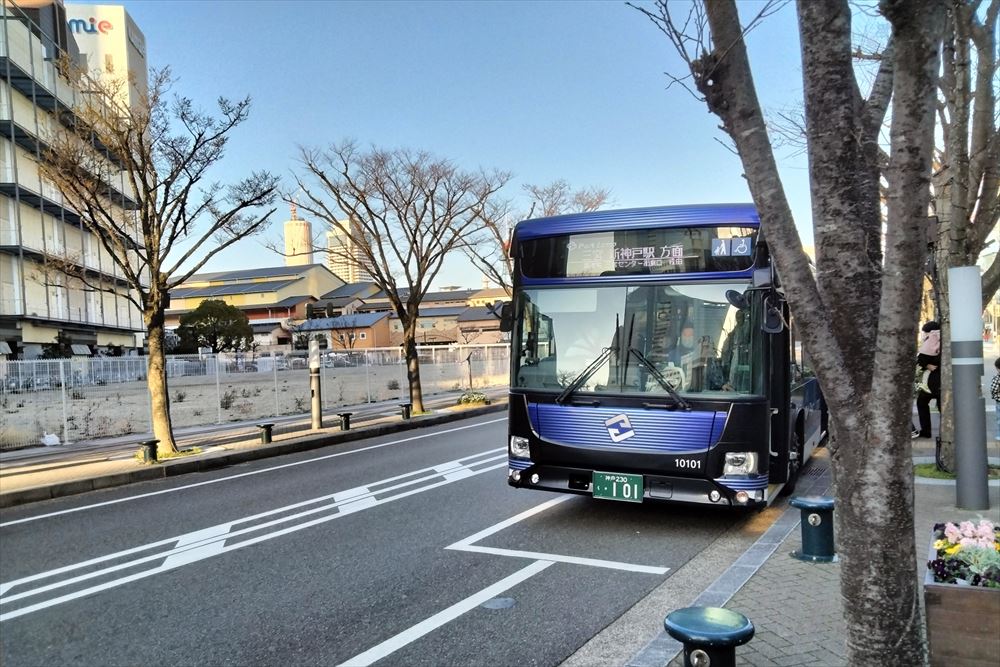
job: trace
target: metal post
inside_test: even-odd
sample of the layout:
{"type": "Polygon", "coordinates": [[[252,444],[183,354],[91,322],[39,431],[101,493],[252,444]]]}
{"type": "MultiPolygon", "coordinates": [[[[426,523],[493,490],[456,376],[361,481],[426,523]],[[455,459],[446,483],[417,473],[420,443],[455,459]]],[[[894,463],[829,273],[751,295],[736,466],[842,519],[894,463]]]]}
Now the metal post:
{"type": "Polygon", "coordinates": [[[309,340],[309,367],[311,398],[311,429],[316,430],[323,428],[322,416],[321,368],[319,346],[318,340],[314,338],[309,340]]]}
{"type": "Polygon", "coordinates": [[[959,508],[978,510],[989,509],[985,415],[985,401],[981,391],[981,377],[983,373],[982,314],[981,309],[982,296],[980,269],[976,266],[948,268],[949,298],[951,313],[951,352],[954,416],[956,471],[956,504],[959,508]]]}
{"type": "Polygon", "coordinates": [[[365,363],[366,385],[367,402],[370,403],[372,402],[371,391],[370,379],[369,366],[370,362],[369,357],[369,353],[366,349],[365,354],[365,363]]]}
{"type": "Polygon", "coordinates": [[[272,368],[274,391],[274,398],[275,408],[274,415],[275,417],[279,416],[279,396],[278,389],[277,366],[277,357],[275,352],[272,352],[271,361],[272,359],[272,368]]]}
{"type": "MultiPolygon", "coordinates": [[[[147,379],[145,383],[145,393],[147,401],[147,408],[149,423],[149,431],[152,435],[154,431],[154,422],[151,395],[149,390],[148,375],[149,377],[148,368],[148,361],[145,375],[147,379]]],[[[167,373],[166,368],[164,368],[164,373],[167,373]]]]}
{"type": "Polygon", "coordinates": [[[214,357],[217,394],[217,408],[218,406],[217,415],[218,413],[217,423],[222,423],[221,389],[219,363],[219,354],[217,353],[214,357]]]}
{"type": "Polygon", "coordinates": [[[63,433],[62,441],[64,445],[69,443],[68,436],[67,402],[66,399],[66,376],[64,366],[64,364],[69,362],[60,360],[59,363],[59,371],[62,399],[63,433]]]}
{"type": "Polygon", "coordinates": [[[403,401],[404,395],[404,386],[408,387],[405,371],[408,361],[404,350],[401,350],[400,376],[399,389],[399,399],[403,401]]]}

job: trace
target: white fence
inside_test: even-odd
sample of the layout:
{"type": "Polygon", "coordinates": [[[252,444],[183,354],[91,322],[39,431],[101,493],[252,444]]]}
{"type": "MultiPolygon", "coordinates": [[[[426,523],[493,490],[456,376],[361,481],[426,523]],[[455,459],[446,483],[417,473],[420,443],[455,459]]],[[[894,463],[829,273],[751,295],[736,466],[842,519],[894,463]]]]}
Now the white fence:
{"type": "MultiPolygon", "coordinates": [[[[55,359],[51,360],[0,361],[0,449],[12,449],[40,444],[45,434],[54,434],[63,443],[150,432],[151,426],[146,357],[55,359]]],[[[168,389],[173,426],[178,428],[306,413],[311,409],[307,353],[298,352],[275,356],[221,354],[172,356],[167,358],[168,389]]],[[[324,410],[369,402],[402,400],[408,396],[405,361],[400,348],[324,351],[321,374],[324,410]]],[[[509,379],[509,348],[505,345],[419,347],[422,392],[426,395],[460,389],[474,388],[505,386],[509,379]]]]}

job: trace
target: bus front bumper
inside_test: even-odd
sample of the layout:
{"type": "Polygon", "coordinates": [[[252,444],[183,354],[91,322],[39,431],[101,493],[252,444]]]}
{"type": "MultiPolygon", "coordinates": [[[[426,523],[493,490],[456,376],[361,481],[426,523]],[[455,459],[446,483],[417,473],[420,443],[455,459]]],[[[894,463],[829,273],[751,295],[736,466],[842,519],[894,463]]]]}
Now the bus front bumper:
{"type": "MultiPolygon", "coordinates": [[[[710,479],[648,474],[643,474],[643,486],[642,501],[657,501],[730,507],[742,507],[753,508],[766,506],[768,493],[764,489],[742,492],[729,488],[710,479]]],[[[508,470],[508,484],[514,487],[593,496],[592,487],[593,470],[536,464],[525,468],[512,465],[508,470]]],[[[627,472],[631,474],[639,474],[629,471],[600,471],[605,472],[627,472]]]]}

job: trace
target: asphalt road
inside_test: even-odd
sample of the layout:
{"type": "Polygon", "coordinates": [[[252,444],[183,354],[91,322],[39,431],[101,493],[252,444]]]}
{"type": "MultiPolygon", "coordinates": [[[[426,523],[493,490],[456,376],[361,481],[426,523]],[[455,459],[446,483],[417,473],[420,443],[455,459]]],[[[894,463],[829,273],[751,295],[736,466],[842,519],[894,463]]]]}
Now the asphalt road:
{"type": "Polygon", "coordinates": [[[490,416],[212,471],[13,508],[0,513],[0,662],[6,667],[49,665],[317,665],[556,665],[744,517],[724,512],[615,502],[513,489],[505,484],[505,418],[490,416]]]}

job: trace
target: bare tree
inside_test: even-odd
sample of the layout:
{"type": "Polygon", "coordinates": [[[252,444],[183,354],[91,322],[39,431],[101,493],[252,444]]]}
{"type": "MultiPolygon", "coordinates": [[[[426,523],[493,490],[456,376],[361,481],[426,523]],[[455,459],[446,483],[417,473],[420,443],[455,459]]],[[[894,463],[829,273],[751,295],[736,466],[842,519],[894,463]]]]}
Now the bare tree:
{"type": "Polygon", "coordinates": [[[490,219],[499,190],[509,181],[509,174],[497,171],[464,172],[450,162],[425,153],[401,149],[389,150],[374,148],[365,152],[349,141],[323,149],[301,149],[302,172],[297,177],[299,206],[351,240],[352,252],[344,252],[344,259],[364,268],[387,296],[402,325],[411,403],[415,412],[423,411],[416,332],[420,304],[436,277],[448,252],[478,243],[484,220],[490,219]]]}
{"type": "Polygon", "coordinates": [[[512,288],[511,274],[513,266],[509,251],[513,226],[517,221],[533,217],[536,213],[545,217],[575,212],[596,211],[610,202],[611,190],[601,187],[589,187],[575,190],[564,180],[560,179],[544,186],[525,184],[522,189],[529,195],[530,208],[527,213],[513,212],[510,202],[504,201],[493,202],[492,207],[482,219],[484,234],[476,239],[476,243],[466,245],[463,249],[468,258],[487,278],[508,291],[512,288]]]}
{"type": "MultiPolygon", "coordinates": [[[[250,98],[235,101],[219,98],[217,116],[198,110],[190,99],[172,94],[173,81],[168,68],[152,72],[147,93],[129,106],[127,102],[128,81],[123,79],[90,79],[75,72],[87,91],[74,109],[75,128],[61,129],[51,141],[40,171],[61,191],[69,207],[79,212],[83,223],[118,268],[128,288],[127,297],[142,313],[149,348],[148,383],[151,400],[154,436],[159,439],[161,451],[175,451],[165,373],[164,317],[170,291],[202,268],[209,259],[241,239],[257,233],[265,226],[274,210],[260,211],[276,199],[277,177],[262,171],[229,185],[207,181],[210,170],[222,160],[232,132],[249,116],[250,98]],[[133,203],[123,208],[124,198],[108,184],[122,181],[133,203]]],[[[114,291],[114,287],[103,282],[70,256],[56,266],[94,291],[114,291]]]]}
{"type": "MultiPolygon", "coordinates": [[[[933,312],[943,331],[940,425],[941,446],[939,464],[950,470],[954,468],[954,413],[952,405],[950,349],[950,307],[947,288],[948,268],[975,264],[1000,217],[1000,140],[997,123],[997,93],[998,69],[996,38],[1000,0],[991,0],[987,6],[980,0],[952,0],[946,3],[947,15],[944,25],[944,47],[938,87],[935,171],[932,180],[932,209],[938,223],[927,238],[934,250],[927,265],[927,276],[931,289],[931,298],[920,310],[933,312]]],[[[805,122],[800,113],[788,111],[777,114],[769,126],[783,142],[797,149],[805,150],[805,122]]],[[[878,86],[892,85],[884,65],[892,58],[890,41],[885,47],[872,45],[854,48],[855,62],[881,64],[872,86],[874,95],[878,86]]],[[[999,252],[982,277],[983,308],[991,301],[1000,286],[1000,256],[999,252]]],[[[888,166],[888,155],[880,149],[879,162],[884,174],[888,166]]]]}
{"type": "MultiPolygon", "coordinates": [[[[940,461],[946,469],[954,469],[954,412],[952,408],[950,330],[951,309],[948,297],[948,268],[974,265],[1000,218],[1000,134],[997,123],[997,33],[1000,0],[992,0],[982,13],[980,0],[950,0],[945,24],[944,45],[937,109],[938,124],[943,141],[937,152],[938,168],[933,178],[934,196],[932,203],[938,222],[934,245],[934,264],[935,315],[942,327],[940,461]]],[[[999,252],[982,277],[983,309],[991,301],[1000,285],[1000,256],[999,252]]]]}
{"type": "MultiPolygon", "coordinates": [[[[817,271],[814,278],[802,247],[776,166],[745,50],[744,31],[734,0],[705,0],[684,26],[676,23],[665,0],[658,3],[656,12],[640,9],[666,34],[691,67],[687,78],[737,147],[752,197],[761,217],[762,229],[830,408],[839,551],[843,559],[841,586],[848,629],[848,661],[851,664],[923,664],[915,557],[909,408],[923,249],[922,226],[926,223],[934,129],[933,107],[943,0],[884,0],[879,6],[892,27],[891,83],[875,87],[867,101],[860,96],[851,61],[851,13],[847,0],[798,1],[817,271]],[[884,257],[881,236],[876,134],[888,96],[874,91],[892,89],[891,124],[884,257]]],[[[749,27],[777,6],[765,4],[749,27]]]]}

